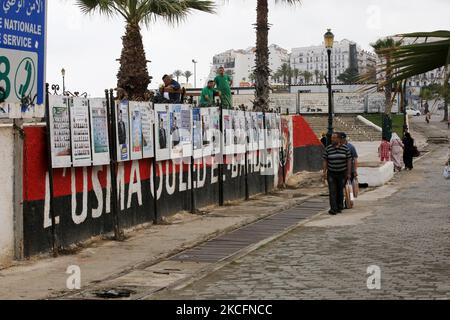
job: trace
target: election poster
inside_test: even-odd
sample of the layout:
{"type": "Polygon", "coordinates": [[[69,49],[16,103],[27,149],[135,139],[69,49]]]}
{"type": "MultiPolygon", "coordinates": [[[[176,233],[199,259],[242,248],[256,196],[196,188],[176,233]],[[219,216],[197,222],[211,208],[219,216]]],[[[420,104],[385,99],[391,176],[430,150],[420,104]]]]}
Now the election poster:
{"type": "Polygon", "coordinates": [[[155,120],[156,154],[156,160],[161,161],[170,159],[169,135],[170,131],[169,115],[170,111],[170,106],[163,104],[155,104],[155,120]]]}
{"type": "Polygon", "coordinates": [[[72,154],[73,167],[83,167],[91,165],[91,144],[89,118],[89,106],[88,99],[76,97],[70,100],[72,100],[70,111],[71,120],[72,154]]]}
{"type": "Polygon", "coordinates": [[[245,116],[245,112],[243,111],[234,111],[235,131],[235,138],[234,136],[236,148],[235,149],[235,153],[240,154],[242,154],[246,152],[246,137],[245,116]]]}
{"type": "Polygon", "coordinates": [[[202,122],[202,113],[200,108],[194,108],[193,111],[193,155],[194,159],[198,159],[203,157],[203,153],[202,122]]]}
{"type": "Polygon", "coordinates": [[[129,103],[127,100],[123,100],[116,103],[116,117],[115,121],[116,127],[116,133],[117,155],[117,161],[120,162],[129,161],[131,157],[129,127],[129,103]]]}
{"type": "Polygon", "coordinates": [[[211,116],[212,108],[201,108],[201,116],[202,138],[202,151],[203,157],[209,156],[212,154],[213,146],[213,134],[212,121],[211,116]]]}
{"type": "Polygon", "coordinates": [[[154,124],[154,112],[152,109],[151,103],[147,102],[141,103],[141,109],[142,131],[142,138],[143,158],[145,159],[154,157],[154,137],[153,132],[154,132],[153,128],[154,124]]]}
{"type": "Polygon", "coordinates": [[[274,123],[273,120],[273,114],[271,113],[266,113],[265,116],[265,133],[266,149],[272,149],[273,147],[274,133],[274,129],[276,128],[273,128],[274,123]]]}
{"type": "Polygon", "coordinates": [[[257,118],[258,139],[258,148],[259,150],[263,150],[267,147],[265,145],[265,140],[264,121],[264,114],[261,112],[257,112],[256,116],[257,118]]]}
{"type": "Polygon", "coordinates": [[[251,151],[255,151],[259,149],[259,145],[258,144],[259,140],[258,131],[258,120],[257,113],[255,112],[247,112],[246,115],[248,123],[248,132],[247,130],[248,138],[248,150],[251,151]]]}
{"type": "Polygon", "coordinates": [[[130,129],[131,145],[131,160],[138,160],[142,159],[143,147],[142,124],[142,120],[141,107],[142,103],[130,101],[129,104],[130,129]]]}
{"type": "Polygon", "coordinates": [[[223,154],[226,155],[234,154],[235,150],[235,139],[234,133],[235,123],[232,110],[222,110],[223,126],[223,154]]]}
{"type": "Polygon", "coordinates": [[[91,133],[92,153],[93,165],[96,166],[105,165],[110,163],[109,137],[108,130],[107,108],[107,104],[106,100],[101,98],[95,99],[89,99],[90,112],[91,128],[92,128],[91,133]]]}
{"type": "Polygon", "coordinates": [[[274,114],[273,115],[273,138],[272,147],[275,148],[280,148],[281,146],[281,118],[280,114],[276,113],[274,114]]]}
{"type": "Polygon", "coordinates": [[[222,134],[220,130],[220,112],[219,108],[213,107],[210,108],[210,109],[211,131],[212,129],[212,147],[211,154],[213,155],[217,155],[221,154],[221,144],[222,134]]]}
{"type": "Polygon", "coordinates": [[[49,111],[50,133],[50,137],[52,161],[52,168],[62,168],[71,167],[71,142],[70,113],[69,109],[68,98],[60,96],[50,95],[49,98],[49,111]]]}
{"type": "Polygon", "coordinates": [[[171,159],[176,159],[188,157],[192,156],[192,117],[190,107],[187,105],[176,104],[178,105],[171,105],[170,116],[170,131],[171,153],[171,159]]]}

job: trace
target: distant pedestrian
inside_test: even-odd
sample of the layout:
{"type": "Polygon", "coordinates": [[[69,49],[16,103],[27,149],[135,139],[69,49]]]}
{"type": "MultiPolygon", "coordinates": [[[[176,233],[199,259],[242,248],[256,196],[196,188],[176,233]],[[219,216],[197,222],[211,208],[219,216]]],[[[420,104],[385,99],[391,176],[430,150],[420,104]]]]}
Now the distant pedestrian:
{"type": "Polygon", "coordinates": [[[394,171],[401,171],[403,167],[403,154],[404,146],[400,138],[397,133],[393,133],[392,136],[390,143],[391,151],[391,160],[393,161],[394,165],[394,171]]]}
{"type": "Polygon", "coordinates": [[[342,139],[338,133],[334,133],[332,136],[332,142],[325,150],[323,154],[323,171],[324,179],[327,179],[329,190],[330,209],[329,214],[334,215],[341,213],[344,207],[344,188],[346,183],[351,177],[351,154],[349,149],[346,145],[342,143],[342,139]]]}
{"type": "Polygon", "coordinates": [[[378,150],[379,157],[381,162],[383,162],[390,161],[390,157],[391,149],[390,143],[386,137],[383,137],[379,147],[378,150]]]}
{"type": "Polygon", "coordinates": [[[326,147],[327,147],[327,141],[328,141],[326,133],[322,132],[321,136],[321,140],[320,140],[323,146],[326,147]]]}
{"type": "Polygon", "coordinates": [[[403,142],[404,147],[403,160],[405,165],[405,169],[408,170],[412,170],[413,168],[413,159],[415,151],[414,143],[414,139],[411,136],[409,132],[406,132],[402,142],[403,142]]]}

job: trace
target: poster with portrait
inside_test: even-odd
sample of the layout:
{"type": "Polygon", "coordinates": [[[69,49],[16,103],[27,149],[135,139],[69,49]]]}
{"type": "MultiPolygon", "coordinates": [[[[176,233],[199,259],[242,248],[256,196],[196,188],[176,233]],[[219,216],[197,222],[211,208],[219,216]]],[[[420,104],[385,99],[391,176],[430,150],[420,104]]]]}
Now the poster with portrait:
{"type": "Polygon", "coordinates": [[[223,154],[226,155],[234,154],[235,152],[235,137],[234,133],[235,123],[232,110],[222,110],[223,120],[223,154]]]}
{"type": "Polygon", "coordinates": [[[154,143],[153,128],[155,119],[153,110],[150,102],[145,102],[141,104],[142,133],[142,137],[143,157],[145,159],[154,157],[154,143]]]}
{"type": "Polygon", "coordinates": [[[280,148],[281,146],[281,117],[279,113],[275,113],[274,115],[273,113],[273,129],[272,127],[273,133],[273,138],[272,147],[275,148],[280,148]]]}
{"type": "Polygon", "coordinates": [[[242,154],[246,152],[246,133],[245,116],[245,112],[243,111],[234,111],[235,131],[235,153],[240,154],[242,154]]]}
{"type": "Polygon", "coordinates": [[[221,146],[222,134],[220,128],[220,109],[215,107],[209,108],[210,110],[210,115],[211,125],[210,125],[212,133],[212,147],[211,154],[214,155],[220,155],[222,151],[221,150],[221,146]]]}
{"type": "Polygon", "coordinates": [[[201,108],[201,115],[202,137],[202,153],[203,157],[209,156],[212,154],[213,144],[213,133],[211,117],[211,108],[201,108]]]}
{"type": "Polygon", "coordinates": [[[89,102],[90,109],[91,133],[92,154],[93,164],[95,166],[105,165],[110,163],[109,136],[108,130],[107,107],[107,103],[106,99],[98,98],[96,99],[90,99],[89,102]]]}
{"type": "Polygon", "coordinates": [[[130,142],[129,108],[129,104],[128,100],[124,100],[116,102],[116,117],[115,121],[116,125],[116,133],[117,155],[117,161],[120,162],[129,161],[131,157],[130,142]]]}
{"type": "Polygon", "coordinates": [[[265,136],[266,145],[266,149],[271,149],[273,148],[274,134],[274,114],[272,113],[266,113],[265,116],[265,130],[266,138],[265,136]]]}
{"type": "Polygon", "coordinates": [[[170,113],[170,129],[171,159],[176,159],[190,157],[192,156],[192,113],[190,107],[187,105],[176,104],[171,106],[170,113]]]}
{"type": "Polygon", "coordinates": [[[155,126],[156,154],[156,160],[161,161],[170,159],[170,145],[169,147],[170,140],[169,136],[170,134],[170,124],[169,119],[170,109],[170,105],[166,104],[156,104],[154,116],[155,116],[155,126]]]}
{"type": "Polygon", "coordinates": [[[92,162],[91,151],[91,137],[89,119],[90,118],[89,111],[89,103],[87,98],[76,97],[70,100],[72,100],[70,108],[72,147],[72,163],[74,167],[82,167],[91,166],[92,162]]]}
{"type": "Polygon", "coordinates": [[[130,134],[131,142],[130,140],[131,156],[131,160],[138,160],[142,159],[143,147],[142,122],[141,105],[143,104],[140,102],[129,101],[129,114],[130,120],[129,118],[130,128],[130,134]]]}
{"type": "Polygon", "coordinates": [[[265,140],[264,120],[264,114],[261,112],[257,112],[256,115],[257,120],[258,138],[258,148],[259,150],[263,150],[266,149],[265,140]]]}
{"type": "Polygon", "coordinates": [[[247,129],[248,141],[248,145],[247,149],[250,151],[255,151],[259,149],[258,146],[258,124],[257,113],[255,112],[247,112],[246,115],[247,129]]]}
{"type": "Polygon", "coordinates": [[[202,113],[200,108],[194,108],[193,111],[193,155],[194,159],[197,159],[202,158],[203,154],[203,141],[202,132],[203,134],[202,125],[202,113]]]}
{"type": "Polygon", "coordinates": [[[52,168],[64,168],[71,167],[72,162],[71,159],[71,140],[70,111],[67,97],[53,95],[49,95],[49,111],[50,133],[51,152],[52,160],[52,168]]]}

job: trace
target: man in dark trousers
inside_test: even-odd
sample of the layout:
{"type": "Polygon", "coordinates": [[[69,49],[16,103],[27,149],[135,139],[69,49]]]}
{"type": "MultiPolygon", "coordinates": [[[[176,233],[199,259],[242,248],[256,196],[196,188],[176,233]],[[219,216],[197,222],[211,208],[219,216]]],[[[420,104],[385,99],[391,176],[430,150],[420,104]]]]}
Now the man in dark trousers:
{"type": "Polygon", "coordinates": [[[334,133],[332,136],[332,143],[325,150],[323,156],[323,169],[324,179],[327,179],[329,190],[330,206],[331,208],[329,212],[330,215],[335,215],[342,212],[344,205],[343,206],[344,198],[344,189],[346,181],[350,180],[351,176],[351,171],[352,165],[351,161],[352,157],[350,150],[343,142],[339,133],[334,133]]]}

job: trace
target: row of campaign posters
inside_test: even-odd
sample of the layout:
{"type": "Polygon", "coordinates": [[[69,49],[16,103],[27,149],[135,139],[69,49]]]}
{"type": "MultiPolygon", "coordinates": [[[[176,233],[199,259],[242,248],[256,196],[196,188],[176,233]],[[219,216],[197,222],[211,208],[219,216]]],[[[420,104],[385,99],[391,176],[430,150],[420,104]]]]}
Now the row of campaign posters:
{"type": "MultiPolygon", "coordinates": [[[[173,104],[157,104],[153,107],[150,102],[121,101],[115,104],[115,114],[117,162],[154,158],[158,161],[180,159],[193,157],[195,159],[213,155],[229,155],[280,147],[280,132],[281,120],[278,114],[266,114],[255,112],[247,112],[231,110],[222,110],[223,134],[220,133],[220,108],[193,108],[189,105],[173,104]]],[[[49,102],[50,136],[53,168],[96,166],[110,164],[110,154],[107,112],[107,103],[105,99],[92,99],[50,96],[49,102]]]]}

